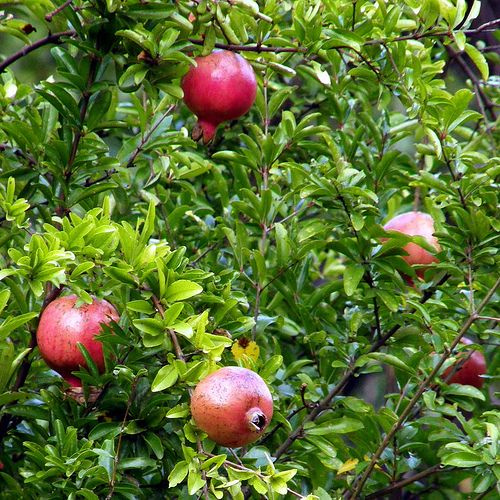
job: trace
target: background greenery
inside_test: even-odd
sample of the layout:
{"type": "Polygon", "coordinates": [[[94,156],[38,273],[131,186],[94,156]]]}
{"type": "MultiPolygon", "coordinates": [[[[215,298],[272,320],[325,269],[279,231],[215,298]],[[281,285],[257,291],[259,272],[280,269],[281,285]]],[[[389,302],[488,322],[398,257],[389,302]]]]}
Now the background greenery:
{"type": "Polygon", "coordinates": [[[489,72],[499,60],[494,45],[498,18],[470,25],[481,12],[481,1],[445,0],[148,1],[131,0],[0,1],[0,311],[0,498],[313,498],[398,497],[415,498],[498,498],[500,478],[498,387],[499,366],[498,245],[498,77],[489,72]],[[60,294],[72,291],[88,302],[91,294],[109,299],[123,315],[119,324],[101,336],[107,352],[107,372],[81,370],[86,392],[78,402],[37,354],[35,335],[39,311],[60,294]],[[217,366],[233,364],[251,367],[267,381],[275,401],[275,415],[264,439],[247,448],[229,451],[210,442],[191,422],[188,389],[217,366]],[[197,55],[210,53],[215,46],[238,51],[254,65],[259,87],[256,103],[247,116],[219,127],[215,143],[205,148],[188,138],[195,119],[183,104],[180,80],[197,55]],[[432,214],[441,245],[440,260],[413,289],[400,275],[416,276],[402,258],[403,235],[381,243],[383,224],[394,215],[415,208],[432,214]],[[466,333],[489,361],[485,389],[445,384],[438,374],[457,359],[455,346],[466,333]]]}

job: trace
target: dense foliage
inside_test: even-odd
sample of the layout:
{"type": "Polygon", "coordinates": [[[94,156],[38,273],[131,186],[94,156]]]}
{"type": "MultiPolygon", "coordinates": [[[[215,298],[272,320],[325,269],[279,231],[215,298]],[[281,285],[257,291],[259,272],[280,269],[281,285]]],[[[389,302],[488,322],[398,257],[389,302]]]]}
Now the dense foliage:
{"type": "Polygon", "coordinates": [[[419,498],[498,498],[500,479],[498,388],[499,371],[498,240],[498,78],[488,73],[499,57],[481,41],[471,41],[468,35],[494,32],[498,19],[471,29],[482,3],[459,0],[308,0],[260,1],[20,0],[0,3],[0,498],[303,498],[373,498],[402,491],[419,498]],[[190,390],[217,366],[238,365],[253,369],[265,379],[274,398],[274,417],[263,440],[233,451],[216,445],[194,426],[189,409],[190,390]],[[92,295],[109,300],[120,311],[121,321],[104,329],[107,370],[101,375],[92,363],[78,374],[84,382],[84,394],[75,394],[41,358],[35,344],[39,312],[61,294],[71,293],[90,303],[92,295]],[[196,56],[210,54],[217,47],[236,51],[252,64],[258,80],[257,102],[246,116],[219,126],[214,142],[205,147],[189,138],[196,119],[182,102],[181,80],[196,56]],[[414,208],[432,215],[441,249],[421,280],[403,258],[402,247],[411,240],[436,253],[424,239],[384,232],[384,222],[414,208]],[[446,383],[439,375],[457,361],[465,333],[486,356],[488,369],[483,388],[446,383]]]}

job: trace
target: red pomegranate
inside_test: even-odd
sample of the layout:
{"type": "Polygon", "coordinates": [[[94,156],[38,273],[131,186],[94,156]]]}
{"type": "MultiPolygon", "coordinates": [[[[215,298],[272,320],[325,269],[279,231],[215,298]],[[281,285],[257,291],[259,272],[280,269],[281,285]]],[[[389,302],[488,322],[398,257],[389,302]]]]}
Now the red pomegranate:
{"type": "Polygon", "coordinates": [[[105,300],[96,299],[90,304],[84,304],[79,307],[74,306],[78,298],[75,294],[58,298],[50,303],[41,315],[37,331],[37,341],[41,355],[49,366],[62,375],[65,380],[75,387],[81,387],[81,381],[70,373],[86,366],[85,361],[78,347],[78,343],[83,344],[100,371],[104,370],[104,360],[101,342],[93,338],[101,332],[101,324],[107,324],[112,321],[119,322],[119,315],[115,307],[105,300]]]}
{"type": "MultiPolygon", "coordinates": [[[[464,385],[470,385],[475,387],[481,389],[484,383],[484,379],[480,376],[487,373],[486,361],[484,355],[478,351],[473,351],[469,357],[467,353],[461,353],[457,356],[459,364],[461,358],[468,356],[468,358],[454,374],[447,381],[447,377],[453,369],[453,366],[448,368],[443,374],[442,377],[449,384],[454,383],[464,385]]],[[[473,343],[470,339],[464,337],[460,340],[464,344],[469,345],[473,343]]]]}
{"type": "Polygon", "coordinates": [[[255,74],[250,64],[240,55],[230,51],[220,50],[207,56],[195,58],[197,66],[190,69],[183,79],[181,84],[184,94],[184,101],[189,109],[198,117],[198,122],[192,133],[193,139],[197,140],[202,137],[205,145],[213,139],[217,126],[224,121],[236,119],[248,112],[255,100],[257,87],[255,74]]]}
{"type": "Polygon", "coordinates": [[[266,428],[271,420],[273,413],[273,404],[270,392],[263,379],[253,371],[238,367],[224,367],[209,375],[198,384],[193,393],[191,400],[191,412],[197,426],[208,434],[209,438],[221,445],[228,447],[241,447],[258,439],[266,428]]]}
{"type": "MultiPolygon", "coordinates": [[[[397,216],[390,220],[384,227],[385,230],[394,230],[410,236],[421,236],[425,238],[429,244],[433,246],[438,251],[440,251],[440,246],[436,237],[434,237],[434,222],[431,216],[425,213],[415,211],[411,211],[397,216]]],[[[406,262],[410,265],[426,265],[439,261],[436,257],[415,243],[409,243],[402,248],[408,255],[403,257],[406,262]]],[[[415,271],[418,277],[423,279],[425,270],[423,267],[415,271]]]]}

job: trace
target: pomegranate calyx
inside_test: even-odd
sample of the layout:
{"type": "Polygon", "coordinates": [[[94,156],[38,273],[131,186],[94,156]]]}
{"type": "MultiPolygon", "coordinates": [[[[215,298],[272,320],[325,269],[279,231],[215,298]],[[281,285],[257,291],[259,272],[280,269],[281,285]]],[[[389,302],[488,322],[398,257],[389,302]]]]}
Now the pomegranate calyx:
{"type": "Polygon", "coordinates": [[[260,433],[264,430],[267,425],[267,418],[265,414],[258,408],[251,408],[247,413],[248,427],[251,431],[260,433]]]}
{"type": "Polygon", "coordinates": [[[218,124],[214,124],[203,120],[199,120],[192,130],[191,135],[192,139],[195,141],[203,140],[203,142],[205,145],[209,143],[213,140],[218,124]]]}

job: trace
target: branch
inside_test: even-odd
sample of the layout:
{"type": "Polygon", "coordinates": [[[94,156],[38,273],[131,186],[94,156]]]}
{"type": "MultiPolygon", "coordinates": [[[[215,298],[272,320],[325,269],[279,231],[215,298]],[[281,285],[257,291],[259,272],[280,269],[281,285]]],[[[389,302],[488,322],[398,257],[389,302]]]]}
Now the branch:
{"type": "Polygon", "coordinates": [[[91,95],[90,89],[94,83],[95,80],[99,62],[99,58],[92,54],[91,59],[85,90],[82,92],[82,96],[80,104],[80,125],[77,130],[73,139],[70,155],[67,166],[64,171],[64,175],[66,179],[69,179],[71,175],[71,168],[75,160],[80,141],[83,135],[83,125],[87,112],[91,95]]]}
{"type": "MultiPolygon", "coordinates": [[[[383,39],[370,40],[364,43],[364,45],[375,45],[410,40],[419,40],[423,38],[435,37],[440,38],[447,37],[451,39],[453,38],[453,32],[450,30],[446,31],[438,31],[434,32],[432,31],[421,33],[416,32],[406,35],[399,36],[392,39],[382,40],[383,39]]],[[[500,24],[500,19],[495,19],[482,25],[477,28],[461,31],[466,35],[472,35],[480,33],[484,31],[496,31],[488,29],[500,24]]]]}
{"type": "Polygon", "coordinates": [[[398,482],[394,483],[390,486],[379,490],[371,494],[366,496],[366,500],[369,500],[384,497],[390,493],[394,492],[408,485],[418,481],[433,474],[440,472],[445,472],[455,469],[451,468],[444,469],[439,463],[433,466],[398,482]]]}
{"type": "Polygon", "coordinates": [[[135,397],[135,392],[138,380],[137,376],[133,382],[131,387],[131,391],[128,399],[124,417],[122,421],[121,427],[114,459],[113,463],[113,467],[112,476],[110,482],[110,490],[106,496],[106,500],[110,500],[113,496],[115,487],[117,469],[119,461],[119,455],[121,447],[122,439],[126,424],[129,412],[132,402],[135,397]]]}
{"type": "MultiPolygon", "coordinates": [[[[356,375],[359,369],[354,367],[355,363],[347,370],[342,378],[312,412],[307,415],[304,420],[296,430],[292,432],[274,454],[277,461],[292,446],[295,441],[303,435],[305,424],[314,421],[319,415],[323,411],[329,408],[331,402],[337,395],[341,394],[344,389],[347,385],[356,375]]],[[[369,352],[374,352],[381,348],[397,331],[402,326],[399,323],[383,336],[376,340],[371,346],[369,352]]],[[[446,274],[437,284],[433,289],[427,290],[423,295],[420,303],[425,303],[432,295],[438,286],[442,285],[450,276],[446,274]]]]}
{"type": "MultiPolygon", "coordinates": [[[[185,363],[185,357],[181,348],[176,334],[174,330],[168,328],[168,332],[173,344],[176,355],[177,358],[185,363]]],[[[161,304],[159,299],[153,294],[151,298],[156,309],[162,318],[164,318],[164,310],[161,304]]]]}
{"type": "Polygon", "coordinates": [[[467,319],[464,323],[458,334],[452,343],[449,350],[442,355],[434,368],[431,372],[419,386],[416,393],[411,399],[396,422],[389,431],[381,444],[373,456],[368,466],[354,488],[353,494],[347,494],[347,498],[358,498],[364,485],[371,474],[379,458],[403,423],[411,412],[426,389],[437,374],[447,359],[474,322],[478,319],[479,314],[488,303],[500,285],[500,278],[498,278],[494,285],[488,292],[483,300],[476,309],[467,319]]]}
{"type": "Polygon", "coordinates": [[[495,105],[487,96],[481,86],[480,80],[474,72],[463,59],[461,55],[464,52],[456,52],[450,45],[446,45],[446,49],[449,55],[455,59],[457,63],[467,76],[472,82],[477,93],[476,99],[477,99],[479,106],[485,119],[488,120],[486,113],[487,109],[491,115],[493,121],[496,121],[496,114],[494,110],[495,105]]]}
{"type": "Polygon", "coordinates": [[[352,368],[345,374],[341,380],[319,404],[305,417],[300,426],[296,428],[276,451],[274,456],[277,461],[290,447],[297,439],[303,435],[305,425],[309,422],[314,421],[319,415],[323,411],[328,408],[333,398],[340,394],[344,387],[353,375],[356,369],[352,368]]]}
{"type": "MultiPolygon", "coordinates": [[[[169,328],[167,330],[172,341],[177,358],[185,364],[186,363],[186,359],[178,340],[177,336],[174,330],[169,328]]],[[[159,299],[153,294],[151,298],[156,309],[162,318],[164,318],[164,310],[159,299]]],[[[206,500],[209,500],[208,484],[206,471],[202,469],[201,473],[204,483],[203,490],[203,494],[206,500]]],[[[198,453],[205,454],[201,441],[198,435],[196,436],[197,442],[197,447],[198,453]]],[[[190,397],[193,391],[190,387],[188,390],[190,397]]]]}
{"type": "Polygon", "coordinates": [[[479,33],[486,30],[486,29],[491,28],[495,26],[500,25],[500,18],[496,19],[488,22],[481,25],[477,28],[470,30],[466,30],[465,33],[468,34],[472,34],[479,33]]]}
{"type": "Polygon", "coordinates": [[[51,12],[45,15],[45,19],[47,22],[51,22],[53,18],[74,1],[72,0],[66,0],[63,4],[51,12]]]}
{"type": "Polygon", "coordinates": [[[9,146],[7,143],[0,143],[0,152],[3,152],[9,149],[11,150],[14,155],[20,158],[22,158],[28,161],[29,165],[32,166],[36,165],[36,160],[31,156],[20,149],[18,148],[9,146]]]}
{"type": "Polygon", "coordinates": [[[30,45],[25,46],[20,50],[8,58],[3,61],[0,65],[0,74],[9,66],[15,62],[28,54],[33,51],[45,45],[52,44],[58,44],[62,43],[61,38],[66,36],[71,37],[76,35],[76,30],[67,30],[67,31],[56,33],[49,35],[44,38],[37,41],[30,45]]]}
{"type": "MultiPolygon", "coordinates": [[[[307,52],[307,48],[303,47],[272,47],[260,45],[241,45],[227,44],[215,43],[215,47],[218,48],[236,52],[245,51],[261,53],[261,52],[284,53],[303,53],[307,52]]],[[[204,45],[204,40],[193,39],[191,37],[189,40],[192,44],[199,45],[204,45]]]]}
{"type": "MultiPolygon", "coordinates": [[[[125,165],[120,165],[126,168],[133,168],[135,160],[142,150],[153,134],[163,121],[168,115],[175,107],[175,105],[171,105],[165,112],[164,114],[152,128],[148,132],[141,140],[140,142],[129,158],[125,165]]],[[[104,181],[108,179],[118,171],[114,168],[112,169],[106,170],[104,174],[100,177],[96,179],[87,178],[82,187],[89,187],[100,182],[104,181]]]]}

